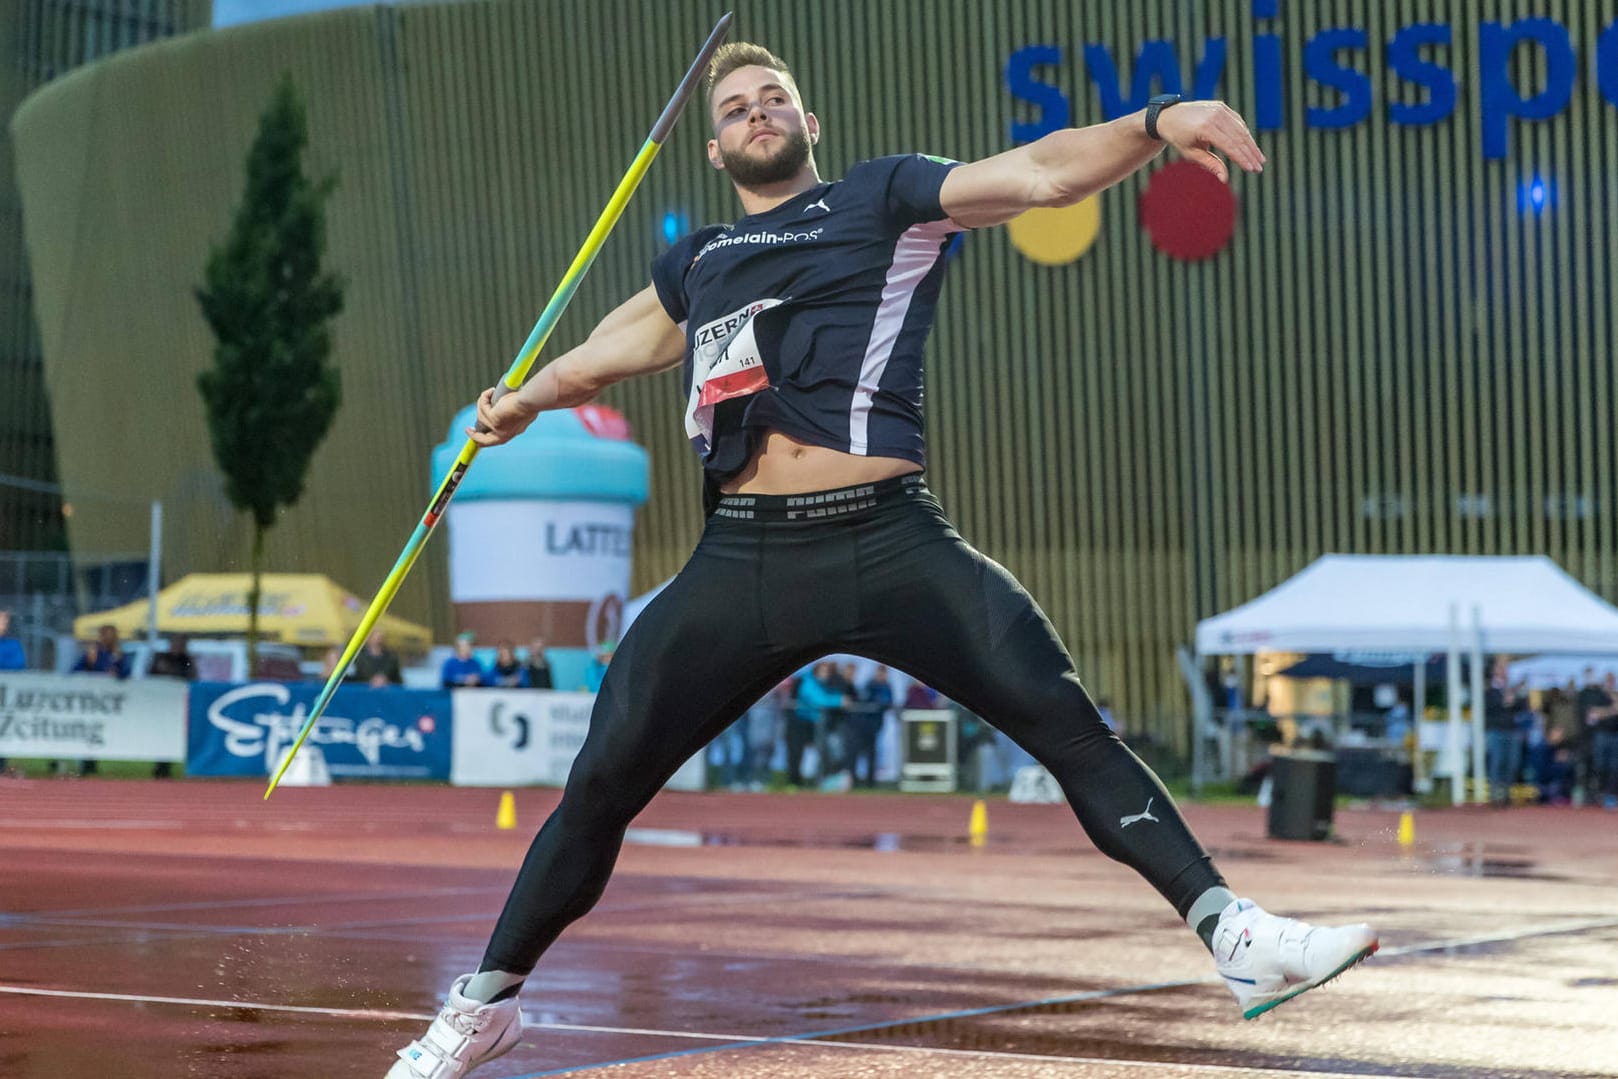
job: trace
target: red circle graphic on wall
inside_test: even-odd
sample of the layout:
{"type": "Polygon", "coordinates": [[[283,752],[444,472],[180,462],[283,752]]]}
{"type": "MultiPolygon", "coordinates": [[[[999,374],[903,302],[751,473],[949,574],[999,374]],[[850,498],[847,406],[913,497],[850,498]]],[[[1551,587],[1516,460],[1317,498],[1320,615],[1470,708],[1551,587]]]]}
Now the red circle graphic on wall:
{"type": "Polygon", "coordinates": [[[1188,161],[1180,160],[1169,163],[1152,174],[1139,199],[1140,224],[1155,248],[1174,258],[1189,262],[1209,258],[1224,248],[1234,233],[1237,214],[1237,200],[1230,187],[1201,167],[1188,161]]]}

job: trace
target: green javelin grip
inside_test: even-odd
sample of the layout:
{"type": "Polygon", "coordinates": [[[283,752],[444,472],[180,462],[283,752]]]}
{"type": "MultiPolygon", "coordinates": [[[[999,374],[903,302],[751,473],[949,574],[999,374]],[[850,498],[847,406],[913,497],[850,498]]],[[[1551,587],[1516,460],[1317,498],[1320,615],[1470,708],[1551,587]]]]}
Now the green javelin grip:
{"type": "MultiPolygon", "coordinates": [[[[733,14],[727,12],[716,24],[584,242],[495,393],[495,400],[522,386],[550,334],[700,82],[730,26],[733,14]]],[[[270,781],[263,798],[268,800],[330,701],[347,668],[403,583],[481,447],[468,438],[382,585],[374,597],[315,702],[294,743],[270,781]]]]}

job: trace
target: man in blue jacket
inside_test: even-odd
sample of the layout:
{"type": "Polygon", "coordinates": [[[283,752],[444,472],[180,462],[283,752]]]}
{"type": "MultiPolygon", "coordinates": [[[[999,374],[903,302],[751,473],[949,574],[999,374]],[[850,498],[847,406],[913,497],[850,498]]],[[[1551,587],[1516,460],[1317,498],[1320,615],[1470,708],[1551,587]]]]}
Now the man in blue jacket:
{"type": "MultiPolygon", "coordinates": [[[[26,668],[26,658],[20,642],[10,635],[11,614],[8,610],[0,609],[0,671],[15,670],[22,670],[26,668]]],[[[4,773],[8,763],[6,757],[0,756],[0,774],[4,773]]]]}
{"type": "Polygon", "coordinates": [[[26,657],[20,641],[10,635],[11,614],[8,610],[0,609],[0,671],[15,670],[22,670],[26,668],[26,657]]]}

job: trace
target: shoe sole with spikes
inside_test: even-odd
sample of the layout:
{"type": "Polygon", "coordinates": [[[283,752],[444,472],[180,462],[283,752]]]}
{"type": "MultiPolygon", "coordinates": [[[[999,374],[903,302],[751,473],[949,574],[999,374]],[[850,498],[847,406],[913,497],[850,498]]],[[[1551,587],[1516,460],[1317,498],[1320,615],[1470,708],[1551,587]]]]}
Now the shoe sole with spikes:
{"type": "Polygon", "coordinates": [[[1252,1020],[1268,1012],[1305,992],[1330,982],[1377,952],[1379,948],[1379,941],[1357,952],[1330,973],[1321,978],[1296,984],[1274,999],[1248,1007],[1243,1013],[1244,1020],[1252,1020]]]}

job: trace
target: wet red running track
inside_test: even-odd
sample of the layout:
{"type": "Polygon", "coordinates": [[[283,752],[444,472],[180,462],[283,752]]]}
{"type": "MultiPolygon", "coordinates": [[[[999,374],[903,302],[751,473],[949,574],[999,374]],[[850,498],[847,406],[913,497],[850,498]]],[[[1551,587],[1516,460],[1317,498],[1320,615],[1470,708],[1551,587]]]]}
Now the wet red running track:
{"type": "MultiPolygon", "coordinates": [[[[1133,874],[1093,852],[1064,807],[989,805],[990,843],[976,850],[964,841],[971,801],[946,797],[663,794],[640,819],[601,906],[555,946],[522,996],[529,1032],[521,1048],[476,1073],[480,1079],[550,1076],[1060,1079],[1351,1075],[1544,1079],[1618,1074],[1618,812],[1540,808],[1420,813],[1414,848],[1398,847],[1395,812],[1340,811],[1337,843],[1272,842],[1256,808],[1191,808],[1188,815],[1237,889],[1273,909],[1321,921],[1370,919],[1382,929],[1383,952],[1358,970],[1258,1021],[1244,1024],[1196,940],[1133,874]]],[[[205,1079],[381,1078],[395,1049],[421,1029],[453,975],[472,969],[530,835],[557,798],[552,790],[517,791],[518,830],[495,829],[498,791],[351,785],[281,791],[266,805],[256,783],[0,779],[0,1075],[10,1079],[205,1079]]]]}

